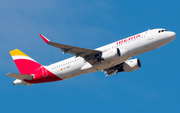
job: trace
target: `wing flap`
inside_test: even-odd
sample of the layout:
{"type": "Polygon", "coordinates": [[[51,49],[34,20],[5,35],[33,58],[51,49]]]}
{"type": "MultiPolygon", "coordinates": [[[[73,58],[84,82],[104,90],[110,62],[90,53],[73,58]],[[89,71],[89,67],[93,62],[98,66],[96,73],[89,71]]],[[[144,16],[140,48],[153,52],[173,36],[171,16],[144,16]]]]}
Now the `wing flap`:
{"type": "Polygon", "coordinates": [[[27,79],[25,80],[29,80],[33,79],[33,76],[31,75],[20,74],[14,73],[10,73],[6,74],[6,75],[16,79],[22,80],[27,79]]]}
{"type": "Polygon", "coordinates": [[[119,64],[115,66],[102,70],[102,73],[103,71],[105,75],[106,73],[106,76],[110,76],[118,73],[119,71],[120,73],[119,69],[121,69],[123,65],[123,63],[122,63],[120,64],[119,64]]]}

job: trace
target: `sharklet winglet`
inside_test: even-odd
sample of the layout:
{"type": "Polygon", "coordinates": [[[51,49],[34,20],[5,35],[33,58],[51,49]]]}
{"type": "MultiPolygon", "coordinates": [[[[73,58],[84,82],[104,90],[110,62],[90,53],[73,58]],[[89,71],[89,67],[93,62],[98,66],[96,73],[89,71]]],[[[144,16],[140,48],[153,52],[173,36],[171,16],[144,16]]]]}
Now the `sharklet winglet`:
{"type": "Polygon", "coordinates": [[[39,34],[43,40],[47,43],[51,41],[50,40],[41,34],[39,34]]]}

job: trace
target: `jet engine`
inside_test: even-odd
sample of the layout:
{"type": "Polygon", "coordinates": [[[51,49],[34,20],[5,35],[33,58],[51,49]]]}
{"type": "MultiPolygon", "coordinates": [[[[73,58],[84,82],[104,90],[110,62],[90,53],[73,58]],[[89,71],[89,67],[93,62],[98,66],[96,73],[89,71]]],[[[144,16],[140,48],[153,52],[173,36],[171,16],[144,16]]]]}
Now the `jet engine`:
{"type": "Polygon", "coordinates": [[[120,52],[118,48],[114,48],[116,49],[112,49],[102,53],[101,59],[104,60],[109,60],[120,56],[120,52]]]}
{"type": "Polygon", "coordinates": [[[130,59],[132,60],[128,60],[123,63],[123,70],[127,72],[134,71],[140,68],[141,66],[140,60],[138,59],[130,59]]]}

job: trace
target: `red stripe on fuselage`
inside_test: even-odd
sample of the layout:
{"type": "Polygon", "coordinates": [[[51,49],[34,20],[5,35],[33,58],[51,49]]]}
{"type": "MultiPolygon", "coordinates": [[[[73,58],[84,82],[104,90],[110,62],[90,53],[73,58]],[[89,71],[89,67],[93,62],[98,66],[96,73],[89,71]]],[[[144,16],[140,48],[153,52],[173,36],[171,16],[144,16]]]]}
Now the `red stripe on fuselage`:
{"type": "Polygon", "coordinates": [[[39,83],[50,82],[62,80],[62,79],[55,75],[51,72],[45,68],[40,64],[31,60],[23,59],[17,59],[13,61],[16,63],[16,64],[21,74],[34,75],[34,78],[31,80],[23,80],[30,83],[39,83]]]}

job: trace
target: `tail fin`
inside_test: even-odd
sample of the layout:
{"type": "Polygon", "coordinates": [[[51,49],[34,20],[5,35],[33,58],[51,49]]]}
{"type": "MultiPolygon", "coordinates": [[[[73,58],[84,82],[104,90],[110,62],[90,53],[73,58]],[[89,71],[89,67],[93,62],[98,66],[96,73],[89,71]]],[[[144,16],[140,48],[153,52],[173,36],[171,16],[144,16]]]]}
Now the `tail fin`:
{"type": "Polygon", "coordinates": [[[19,50],[17,49],[14,50],[10,51],[10,53],[18,69],[21,74],[25,74],[29,75],[33,73],[36,69],[40,68],[42,65],[37,62],[19,50]]]}

